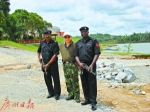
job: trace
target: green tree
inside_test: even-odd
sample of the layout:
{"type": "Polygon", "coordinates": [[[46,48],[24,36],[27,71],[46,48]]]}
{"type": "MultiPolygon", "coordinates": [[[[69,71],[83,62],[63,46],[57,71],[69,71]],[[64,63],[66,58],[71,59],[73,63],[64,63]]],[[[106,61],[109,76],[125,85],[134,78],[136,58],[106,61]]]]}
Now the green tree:
{"type": "Polygon", "coordinates": [[[9,23],[7,19],[7,17],[9,13],[10,10],[9,5],[10,5],[9,0],[0,0],[0,36],[2,40],[2,35],[4,38],[7,34],[8,37],[8,35],[5,29],[9,28],[8,27],[7,25],[9,25],[9,23]]]}
{"type": "Polygon", "coordinates": [[[131,43],[127,45],[125,45],[123,46],[127,49],[123,51],[125,51],[129,53],[129,52],[133,51],[131,43]]]}
{"type": "Polygon", "coordinates": [[[6,21],[5,16],[1,10],[0,13],[0,39],[3,39],[1,38],[4,32],[4,28],[6,25],[6,21]]]}
{"type": "Polygon", "coordinates": [[[0,11],[4,13],[5,17],[6,16],[8,15],[10,10],[9,5],[10,7],[10,1],[8,0],[0,0],[0,11]]]}
{"type": "Polygon", "coordinates": [[[122,50],[121,49],[118,45],[116,48],[117,53],[118,52],[122,50]]]}
{"type": "Polygon", "coordinates": [[[42,17],[36,13],[31,12],[31,13],[26,10],[22,9],[18,9],[13,13],[12,14],[13,16],[17,22],[16,25],[17,23],[16,27],[17,25],[17,30],[22,33],[24,39],[27,38],[27,39],[30,38],[36,38],[34,37],[38,36],[42,37],[42,34],[44,30],[48,27],[51,27],[52,25],[52,24],[46,21],[44,21],[42,17]]]}

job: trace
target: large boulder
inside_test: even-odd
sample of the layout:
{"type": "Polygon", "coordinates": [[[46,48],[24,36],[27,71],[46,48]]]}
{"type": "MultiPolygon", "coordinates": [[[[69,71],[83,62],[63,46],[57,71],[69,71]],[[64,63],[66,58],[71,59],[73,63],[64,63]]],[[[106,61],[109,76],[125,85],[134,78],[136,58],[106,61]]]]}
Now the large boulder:
{"type": "Polygon", "coordinates": [[[123,79],[123,83],[128,83],[133,82],[136,78],[137,77],[133,74],[134,75],[128,75],[123,79]]]}
{"type": "Polygon", "coordinates": [[[122,80],[128,75],[124,72],[119,72],[115,78],[115,82],[116,81],[120,83],[122,82],[122,80]]]}

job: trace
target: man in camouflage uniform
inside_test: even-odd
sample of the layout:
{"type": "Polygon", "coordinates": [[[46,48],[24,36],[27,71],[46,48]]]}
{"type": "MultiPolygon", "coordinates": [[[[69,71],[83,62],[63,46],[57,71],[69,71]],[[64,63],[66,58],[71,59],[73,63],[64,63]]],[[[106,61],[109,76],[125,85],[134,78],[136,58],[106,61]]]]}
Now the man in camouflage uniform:
{"type": "Polygon", "coordinates": [[[75,61],[74,55],[75,43],[72,41],[71,36],[69,33],[65,33],[64,36],[64,43],[61,43],[59,46],[59,48],[61,53],[63,64],[64,75],[65,77],[66,85],[68,93],[68,97],[65,99],[68,100],[75,99],[78,104],[80,101],[80,92],[79,87],[78,72],[78,68],[75,61]]]}

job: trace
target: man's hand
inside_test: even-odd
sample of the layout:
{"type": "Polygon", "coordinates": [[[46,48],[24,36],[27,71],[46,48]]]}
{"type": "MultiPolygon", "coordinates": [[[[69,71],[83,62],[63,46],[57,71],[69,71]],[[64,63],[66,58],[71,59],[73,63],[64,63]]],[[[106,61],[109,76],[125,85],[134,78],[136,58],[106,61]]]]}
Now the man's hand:
{"type": "Polygon", "coordinates": [[[44,64],[44,69],[48,69],[49,65],[47,63],[45,66],[44,64]]]}
{"type": "Polygon", "coordinates": [[[40,63],[42,63],[42,58],[38,58],[40,63]]]}
{"type": "Polygon", "coordinates": [[[85,64],[83,63],[79,63],[80,70],[81,69],[83,69],[85,64]]]}
{"type": "Polygon", "coordinates": [[[93,66],[92,63],[89,67],[88,71],[91,72],[93,70],[93,66]]]}

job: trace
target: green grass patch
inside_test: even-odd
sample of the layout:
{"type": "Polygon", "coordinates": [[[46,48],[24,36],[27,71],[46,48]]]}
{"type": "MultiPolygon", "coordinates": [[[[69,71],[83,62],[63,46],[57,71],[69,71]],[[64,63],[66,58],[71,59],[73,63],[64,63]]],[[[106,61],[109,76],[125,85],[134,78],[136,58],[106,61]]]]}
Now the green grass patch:
{"type": "Polygon", "coordinates": [[[10,47],[24,50],[32,51],[36,52],[38,48],[38,46],[34,44],[22,44],[11,41],[0,41],[0,47],[10,47]]]}
{"type": "MultiPolygon", "coordinates": [[[[37,52],[37,51],[39,44],[34,44],[36,43],[30,44],[21,44],[16,42],[5,40],[4,41],[0,41],[0,47],[10,47],[19,49],[26,50],[30,51],[37,52]]],[[[60,43],[64,42],[64,41],[63,37],[57,36],[56,39],[57,42],[60,43]]],[[[75,43],[76,42],[81,38],[72,37],[72,39],[75,43]]]]}

